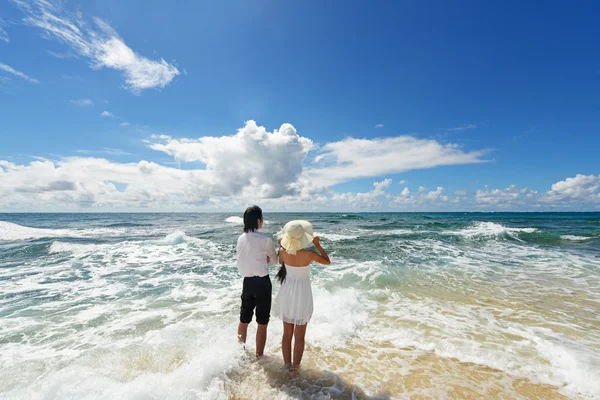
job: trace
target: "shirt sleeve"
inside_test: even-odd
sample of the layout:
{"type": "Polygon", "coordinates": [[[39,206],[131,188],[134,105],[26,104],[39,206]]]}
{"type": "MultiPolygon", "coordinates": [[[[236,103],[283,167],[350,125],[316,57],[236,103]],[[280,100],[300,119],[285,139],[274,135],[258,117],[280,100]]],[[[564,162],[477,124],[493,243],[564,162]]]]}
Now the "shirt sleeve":
{"type": "Polygon", "coordinates": [[[278,254],[277,253],[274,246],[273,242],[270,238],[266,238],[266,253],[267,255],[270,259],[270,265],[275,265],[279,264],[278,254]]]}

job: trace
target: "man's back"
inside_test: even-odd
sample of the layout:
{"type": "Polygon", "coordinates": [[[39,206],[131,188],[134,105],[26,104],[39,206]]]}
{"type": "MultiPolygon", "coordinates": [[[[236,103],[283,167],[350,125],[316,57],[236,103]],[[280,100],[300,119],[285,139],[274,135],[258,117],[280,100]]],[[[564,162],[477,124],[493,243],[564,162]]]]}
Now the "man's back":
{"type": "Polygon", "coordinates": [[[237,245],[237,264],[240,274],[244,277],[250,277],[257,276],[262,277],[268,275],[267,256],[272,263],[276,262],[277,257],[272,240],[267,236],[261,233],[255,231],[244,233],[238,238],[237,245]]]}

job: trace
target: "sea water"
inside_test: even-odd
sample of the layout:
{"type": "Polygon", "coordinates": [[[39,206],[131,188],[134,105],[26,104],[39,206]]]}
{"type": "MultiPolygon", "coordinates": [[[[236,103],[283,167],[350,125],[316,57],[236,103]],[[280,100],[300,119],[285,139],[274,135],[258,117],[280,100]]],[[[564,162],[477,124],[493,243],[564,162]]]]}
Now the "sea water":
{"type": "Polygon", "coordinates": [[[275,239],[286,221],[299,218],[311,220],[333,262],[328,266],[311,266],[315,311],[307,330],[305,356],[299,374],[285,372],[280,354],[281,322],[272,318],[264,360],[253,360],[255,324],[251,324],[246,349],[235,343],[242,285],[235,263],[235,244],[242,227],[241,214],[0,214],[0,399],[211,399],[388,398],[397,399],[493,398],[600,399],[600,213],[460,214],[267,214],[263,232],[275,239]]]}

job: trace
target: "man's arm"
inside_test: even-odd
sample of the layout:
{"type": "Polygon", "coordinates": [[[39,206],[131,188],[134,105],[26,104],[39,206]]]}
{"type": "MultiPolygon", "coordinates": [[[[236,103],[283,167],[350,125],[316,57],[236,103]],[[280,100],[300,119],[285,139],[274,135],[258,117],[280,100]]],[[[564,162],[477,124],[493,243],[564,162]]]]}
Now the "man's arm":
{"type": "Polygon", "coordinates": [[[267,264],[274,265],[275,265],[279,264],[279,260],[277,252],[275,250],[274,245],[271,239],[267,238],[266,250],[267,258],[267,264]]]}

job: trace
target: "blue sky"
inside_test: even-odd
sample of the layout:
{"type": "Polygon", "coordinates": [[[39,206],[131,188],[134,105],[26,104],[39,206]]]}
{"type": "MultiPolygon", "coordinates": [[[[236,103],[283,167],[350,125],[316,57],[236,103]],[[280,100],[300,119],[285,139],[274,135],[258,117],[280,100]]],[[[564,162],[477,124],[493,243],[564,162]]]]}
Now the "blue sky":
{"type": "Polygon", "coordinates": [[[325,2],[233,1],[213,2],[115,1],[89,2],[38,0],[11,0],[0,3],[0,136],[0,210],[83,209],[143,210],[234,209],[254,201],[276,209],[329,210],[599,210],[600,91],[599,6],[595,2],[559,3],[458,1],[454,2],[325,2]]]}

